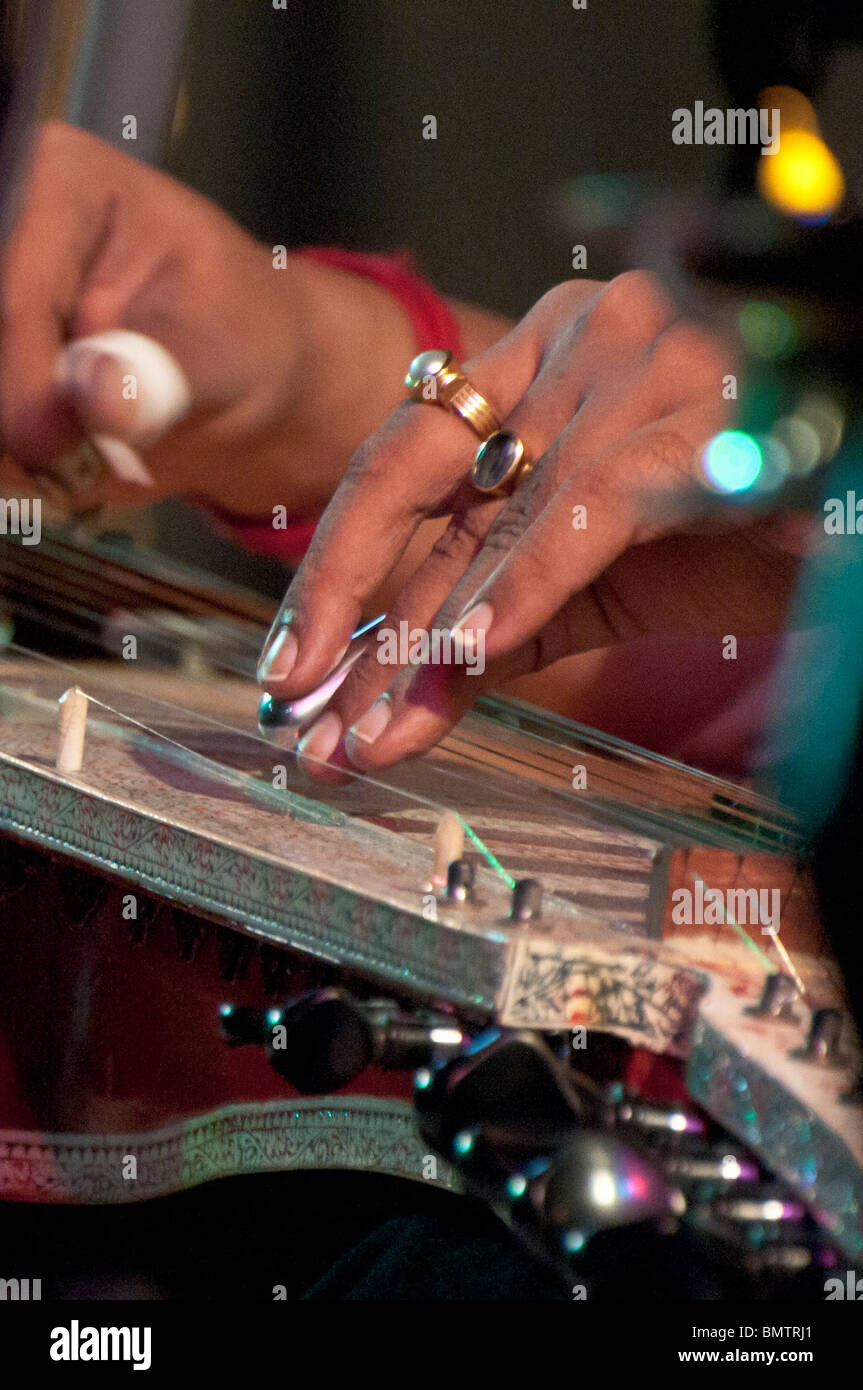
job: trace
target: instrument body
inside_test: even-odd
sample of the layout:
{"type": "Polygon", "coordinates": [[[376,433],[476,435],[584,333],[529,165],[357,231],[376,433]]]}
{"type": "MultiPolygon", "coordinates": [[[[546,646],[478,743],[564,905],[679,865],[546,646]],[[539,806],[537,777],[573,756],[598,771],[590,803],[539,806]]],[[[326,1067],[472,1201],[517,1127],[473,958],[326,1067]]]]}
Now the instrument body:
{"type": "MultiPolygon", "coordinates": [[[[370,1071],[337,1096],[299,1098],[274,1077],[260,1053],[226,1047],[219,1036],[218,1005],[226,1000],[256,1008],[323,980],[454,1017],[469,1029],[485,1024],[596,1038],[610,1035],[674,1064],[695,1101],[796,1191],[850,1257],[863,1248],[863,1130],[860,1106],[843,1100],[855,1090],[856,1042],[823,1067],[800,1055],[815,1012],[842,1009],[843,997],[801,861],[804,846],[791,816],[751,793],[515,702],[486,700],[428,757],[380,782],[364,779],[314,798],[298,776],[293,756],[255,736],[256,694],[253,683],[113,666],[71,667],[10,654],[0,673],[0,828],[14,887],[3,905],[5,1064],[0,1182],[7,1198],[130,1201],[231,1172],[298,1166],[361,1166],[449,1184],[451,1170],[425,1153],[411,1121],[408,1077],[370,1071]],[[788,1020],[757,1014],[766,976],[783,965],[759,928],[676,920],[679,889],[696,895],[698,882],[717,893],[780,892],[783,940],[805,991],[788,1020]],[[457,811],[474,836],[475,891],[464,903],[430,890],[435,819],[446,809],[457,811]],[[74,682],[92,698],[81,773],[63,776],[54,766],[58,696],[74,682]],[[21,878],[17,864],[35,856],[72,869],[82,885],[63,905],[33,881],[55,882],[55,869],[21,878]],[[536,877],[545,889],[540,917],[525,923],[511,919],[512,882],[536,877]],[[47,1053],[38,1020],[57,1020],[47,1053]],[[123,1156],[136,1158],[137,1183],[123,1177],[123,1156]],[[583,789],[572,786],[575,765],[587,771],[583,789]]],[[[233,649],[251,651],[260,634],[233,593],[231,621],[245,633],[233,649]]]]}

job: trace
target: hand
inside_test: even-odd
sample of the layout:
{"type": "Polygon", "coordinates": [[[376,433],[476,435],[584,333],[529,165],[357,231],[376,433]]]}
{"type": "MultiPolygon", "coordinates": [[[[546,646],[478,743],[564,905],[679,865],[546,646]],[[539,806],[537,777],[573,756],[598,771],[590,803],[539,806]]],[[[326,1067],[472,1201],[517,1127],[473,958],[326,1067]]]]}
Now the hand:
{"type": "Polygon", "coordinates": [[[534,471],[507,500],[478,495],[466,477],[476,447],[466,423],[433,405],[406,401],[356,454],[285,599],[258,672],[262,684],[279,698],[293,698],[311,690],[333,666],[369,601],[398,561],[423,517],[450,515],[442,536],[393,598],[386,628],[446,632],[456,624],[476,635],[473,653],[484,647],[484,671],[471,674],[470,664],[425,664],[397,672],[377,659],[383,645],[375,640],[299,747],[313,776],[335,780],[315,759],[373,772],[429,749],[460,718],[480,692],[579,652],[650,632],[742,634],[777,630],[784,617],[797,562],[766,522],[709,534],[673,533],[672,508],[655,502],[691,494],[701,449],[729,420],[722,379],[736,368],[729,348],[702,329],[682,320],[651,276],[629,272],[606,285],[574,281],[551,290],[506,338],[465,366],[466,373],[537,460],[534,471]]]}
{"type": "Polygon", "coordinates": [[[397,304],[377,286],[290,255],[284,268],[275,268],[271,248],[256,243],[211,202],[89,135],[55,121],[41,128],[34,148],[21,211],[1,268],[0,430],[15,471],[56,477],[56,460],[79,444],[85,434],[107,434],[137,446],[155,482],[153,489],[112,480],[107,500],[123,506],[177,493],[197,494],[240,514],[263,514],[279,503],[296,513],[316,514],[325,507],[357,443],[381,422],[399,397],[398,365],[411,355],[411,330],[397,304]],[[122,398],[123,368],[110,359],[97,360],[88,380],[61,386],[54,377],[64,343],[115,329],[129,329],[152,337],[174,356],[191,384],[191,407],[186,417],[157,440],[141,436],[135,404],[122,398]],[[375,356],[370,349],[380,332],[386,346],[375,356]]]}

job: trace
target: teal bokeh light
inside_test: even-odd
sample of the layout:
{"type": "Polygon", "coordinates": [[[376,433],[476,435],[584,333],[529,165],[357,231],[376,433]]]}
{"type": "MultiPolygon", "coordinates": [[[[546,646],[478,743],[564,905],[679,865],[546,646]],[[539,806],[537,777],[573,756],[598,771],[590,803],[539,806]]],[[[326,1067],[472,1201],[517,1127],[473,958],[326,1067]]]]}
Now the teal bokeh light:
{"type": "Polygon", "coordinates": [[[465,1157],[472,1151],[475,1141],[475,1135],[469,1130],[458,1132],[453,1141],[453,1149],[456,1155],[461,1157],[465,1157]]]}
{"type": "Polygon", "coordinates": [[[748,434],[738,431],[723,431],[712,438],[704,450],[702,464],[705,480],[714,491],[725,493],[734,493],[744,491],[753,486],[760,474],[763,464],[763,455],[758,443],[748,434]]]}

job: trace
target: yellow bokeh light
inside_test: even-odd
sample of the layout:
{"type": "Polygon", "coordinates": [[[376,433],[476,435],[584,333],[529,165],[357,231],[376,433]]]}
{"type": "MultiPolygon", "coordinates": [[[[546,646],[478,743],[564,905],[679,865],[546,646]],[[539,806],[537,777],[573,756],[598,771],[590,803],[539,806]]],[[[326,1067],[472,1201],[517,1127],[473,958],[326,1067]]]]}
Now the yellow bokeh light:
{"type": "Polygon", "coordinates": [[[780,110],[781,131],[805,130],[817,135],[819,131],[818,119],[811,101],[798,89],[783,85],[767,87],[760,93],[756,104],[759,109],[780,110]]]}
{"type": "Polygon", "coordinates": [[[777,210],[805,220],[821,220],[831,216],[844,197],[845,187],[841,167],[829,148],[817,135],[805,130],[793,129],[781,132],[779,151],[774,155],[766,155],[759,161],[758,182],[761,193],[777,210]]]}

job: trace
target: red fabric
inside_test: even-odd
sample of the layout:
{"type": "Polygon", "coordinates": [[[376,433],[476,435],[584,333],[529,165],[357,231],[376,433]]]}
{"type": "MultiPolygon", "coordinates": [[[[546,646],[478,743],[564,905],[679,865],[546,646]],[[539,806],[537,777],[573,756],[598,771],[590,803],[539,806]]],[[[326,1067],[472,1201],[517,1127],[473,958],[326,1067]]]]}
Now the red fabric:
{"type": "MultiPolygon", "coordinates": [[[[410,254],[404,251],[391,256],[360,253],[333,247],[305,247],[296,253],[304,258],[374,281],[396,297],[407,314],[413,329],[416,352],[442,347],[448,349],[460,361],[463,350],[458,323],[450,308],[418,271],[410,254]]],[[[292,561],[297,560],[307,549],[319,518],[315,515],[292,519],[285,529],[275,530],[271,515],[253,518],[243,517],[209,505],[208,510],[220,528],[241,544],[255,551],[292,561]]]]}

